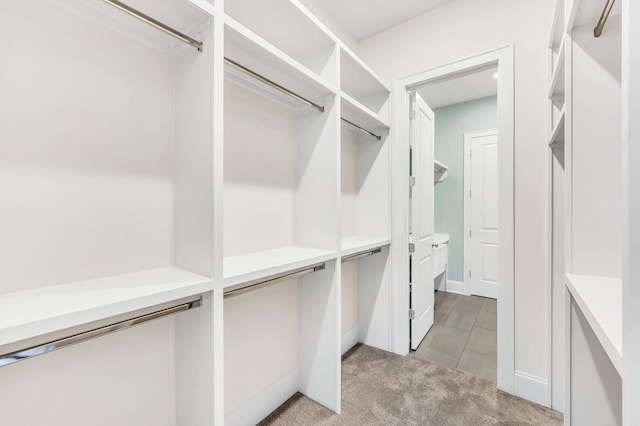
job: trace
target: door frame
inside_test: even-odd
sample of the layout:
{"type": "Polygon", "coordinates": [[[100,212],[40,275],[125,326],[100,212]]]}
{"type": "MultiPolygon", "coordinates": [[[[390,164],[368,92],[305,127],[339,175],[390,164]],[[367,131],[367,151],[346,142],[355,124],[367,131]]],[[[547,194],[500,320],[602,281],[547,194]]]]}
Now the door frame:
{"type": "Polygon", "coordinates": [[[499,143],[498,153],[499,175],[499,227],[501,231],[499,238],[499,280],[500,284],[497,308],[498,321],[497,330],[497,388],[509,393],[515,393],[515,338],[514,315],[514,128],[514,61],[513,44],[478,54],[397,80],[394,87],[392,172],[393,176],[392,245],[394,287],[392,296],[393,310],[392,324],[393,336],[393,352],[405,356],[409,351],[409,240],[408,216],[409,196],[409,185],[407,181],[409,174],[409,91],[424,83],[450,78],[458,74],[496,65],[499,73],[498,86],[498,121],[499,143]]]}
{"type": "MultiPolygon", "coordinates": [[[[471,189],[471,167],[470,154],[472,146],[471,142],[472,138],[476,136],[497,134],[497,128],[464,132],[464,157],[463,161],[464,169],[463,178],[464,208],[464,237],[463,260],[464,270],[463,274],[464,292],[465,295],[471,295],[471,284],[468,272],[471,266],[470,251],[470,238],[469,233],[471,225],[471,213],[468,194],[471,189]]],[[[498,227],[498,236],[500,231],[498,227]]]]}

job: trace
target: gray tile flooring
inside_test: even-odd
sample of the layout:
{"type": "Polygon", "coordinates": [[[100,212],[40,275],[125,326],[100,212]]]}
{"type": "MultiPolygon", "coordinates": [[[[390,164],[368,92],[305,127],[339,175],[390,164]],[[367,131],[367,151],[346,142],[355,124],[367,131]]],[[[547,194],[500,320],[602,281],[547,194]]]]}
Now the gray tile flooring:
{"type": "Polygon", "coordinates": [[[473,296],[466,296],[453,293],[436,292],[435,320],[433,326],[413,356],[454,368],[496,382],[497,352],[497,333],[496,300],[473,296]]]}

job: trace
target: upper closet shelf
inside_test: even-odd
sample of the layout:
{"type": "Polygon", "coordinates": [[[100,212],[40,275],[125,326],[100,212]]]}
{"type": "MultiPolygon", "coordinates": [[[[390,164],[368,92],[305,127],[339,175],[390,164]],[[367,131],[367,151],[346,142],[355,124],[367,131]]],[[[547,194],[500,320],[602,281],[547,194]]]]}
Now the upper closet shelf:
{"type": "Polygon", "coordinates": [[[351,97],[344,93],[341,93],[341,117],[372,132],[377,132],[378,134],[389,130],[389,124],[381,119],[375,114],[367,108],[351,97]]]}
{"type": "Polygon", "coordinates": [[[297,271],[304,268],[336,258],[338,254],[334,251],[301,246],[290,246],[282,248],[223,258],[224,289],[239,288],[270,279],[273,277],[297,271]]]}
{"type": "Polygon", "coordinates": [[[558,122],[555,126],[553,130],[548,144],[550,148],[555,149],[560,149],[564,147],[565,121],[565,109],[563,108],[560,114],[558,122]]]}
{"type": "MultiPolygon", "coordinates": [[[[584,25],[589,25],[595,27],[603,11],[603,9],[606,3],[606,0],[599,1],[587,0],[573,0],[570,7],[567,22],[567,32],[571,32],[576,27],[584,25]]],[[[613,15],[621,13],[621,0],[615,3],[609,15],[613,15]]]]}
{"type": "Polygon", "coordinates": [[[444,164],[434,159],[434,180],[437,182],[441,182],[445,180],[447,178],[448,174],[448,167],[444,164]]]}
{"type": "MultiPolygon", "coordinates": [[[[101,24],[112,28],[135,39],[140,40],[170,54],[176,54],[185,48],[185,44],[174,37],[135,16],[138,12],[189,37],[200,40],[202,32],[210,28],[215,9],[213,5],[205,0],[160,0],[156,1],[144,0],[91,0],[87,1],[75,0],[65,1],[65,6],[83,15],[96,19],[101,24]]],[[[205,48],[213,48],[213,46],[206,46],[205,48]]]]}
{"type": "Polygon", "coordinates": [[[554,20],[552,26],[551,34],[549,42],[549,48],[553,50],[553,51],[557,51],[564,38],[565,23],[564,16],[565,5],[563,0],[556,0],[556,9],[554,15],[554,20]]]}
{"type": "Polygon", "coordinates": [[[0,295],[0,346],[109,318],[207,292],[213,290],[213,283],[211,279],[173,267],[155,269],[60,285],[44,287],[27,291],[0,295]]]}
{"type": "Polygon", "coordinates": [[[622,374],[622,280],[613,278],[568,274],[566,274],[566,284],[573,298],[579,307],[619,374],[622,374]]]}
{"type": "Polygon", "coordinates": [[[549,91],[549,98],[555,103],[564,104],[565,92],[565,47],[564,42],[560,45],[560,49],[555,62],[549,91]]]}
{"type": "Polygon", "coordinates": [[[226,15],[246,27],[262,39],[318,75],[335,84],[337,80],[331,64],[335,63],[331,60],[337,41],[318,19],[297,1],[283,0],[257,1],[253,0],[226,0],[224,5],[226,15]]]}
{"type": "Polygon", "coordinates": [[[341,239],[341,256],[347,256],[389,245],[391,241],[389,238],[366,236],[352,236],[350,237],[346,237],[341,239]]]}
{"type": "MultiPolygon", "coordinates": [[[[300,96],[322,105],[320,98],[332,94],[336,94],[336,90],[326,81],[239,23],[228,17],[225,27],[225,57],[300,96]]],[[[290,96],[285,95],[280,91],[266,85],[229,65],[225,68],[227,77],[237,82],[276,97],[283,102],[292,106],[300,104],[290,96]]]]}
{"type": "Polygon", "coordinates": [[[340,71],[341,91],[354,99],[375,113],[378,114],[386,104],[390,93],[388,88],[373,72],[365,63],[346,47],[342,46],[340,50],[340,71]]]}

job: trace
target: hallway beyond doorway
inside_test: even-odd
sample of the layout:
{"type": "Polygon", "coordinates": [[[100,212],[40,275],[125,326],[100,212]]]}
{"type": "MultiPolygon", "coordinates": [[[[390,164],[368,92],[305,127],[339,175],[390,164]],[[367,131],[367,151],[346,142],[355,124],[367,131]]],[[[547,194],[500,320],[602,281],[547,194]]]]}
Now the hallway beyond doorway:
{"type": "Polygon", "coordinates": [[[435,320],[432,328],[414,354],[417,357],[463,371],[495,382],[497,365],[496,300],[475,296],[468,296],[452,293],[437,291],[435,299],[435,320]]]}

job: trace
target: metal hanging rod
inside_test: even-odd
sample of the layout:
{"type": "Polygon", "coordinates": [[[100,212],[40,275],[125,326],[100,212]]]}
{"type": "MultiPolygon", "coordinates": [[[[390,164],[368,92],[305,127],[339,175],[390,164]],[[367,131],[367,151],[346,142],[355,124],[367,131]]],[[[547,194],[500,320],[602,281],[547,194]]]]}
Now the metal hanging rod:
{"type": "Polygon", "coordinates": [[[607,20],[615,2],[615,0],[608,0],[599,19],[597,24],[594,28],[594,37],[598,37],[601,35],[607,20]]]}
{"type": "Polygon", "coordinates": [[[381,136],[377,135],[362,127],[344,118],[341,118],[342,121],[352,126],[358,130],[368,135],[373,137],[379,141],[381,140],[381,136]]]}
{"type": "Polygon", "coordinates": [[[282,275],[244,287],[236,289],[224,290],[224,297],[230,297],[239,295],[244,293],[262,288],[284,281],[302,276],[325,269],[325,263],[323,262],[298,271],[293,272],[282,275]]]}
{"type": "Polygon", "coordinates": [[[378,248],[364,252],[359,253],[344,257],[341,262],[344,263],[355,260],[373,255],[381,252],[383,248],[378,248]]]}
{"type": "Polygon", "coordinates": [[[300,102],[318,110],[319,111],[324,113],[325,109],[324,106],[321,106],[309,100],[286,88],[278,84],[232,60],[226,57],[224,59],[226,63],[244,73],[258,80],[263,83],[280,91],[299,101],[300,102]]]}
{"type": "Polygon", "coordinates": [[[203,49],[203,43],[192,38],[157,20],[117,0],[103,0],[103,1],[128,14],[142,21],[167,34],[195,48],[201,53],[203,49]]]}
{"type": "Polygon", "coordinates": [[[197,299],[172,307],[108,325],[46,343],[19,350],[11,353],[0,355],[0,367],[8,365],[30,358],[47,353],[118,331],[124,330],[140,324],[198,307],[202,305],[202,297],[199,296],[197,299]]]}

